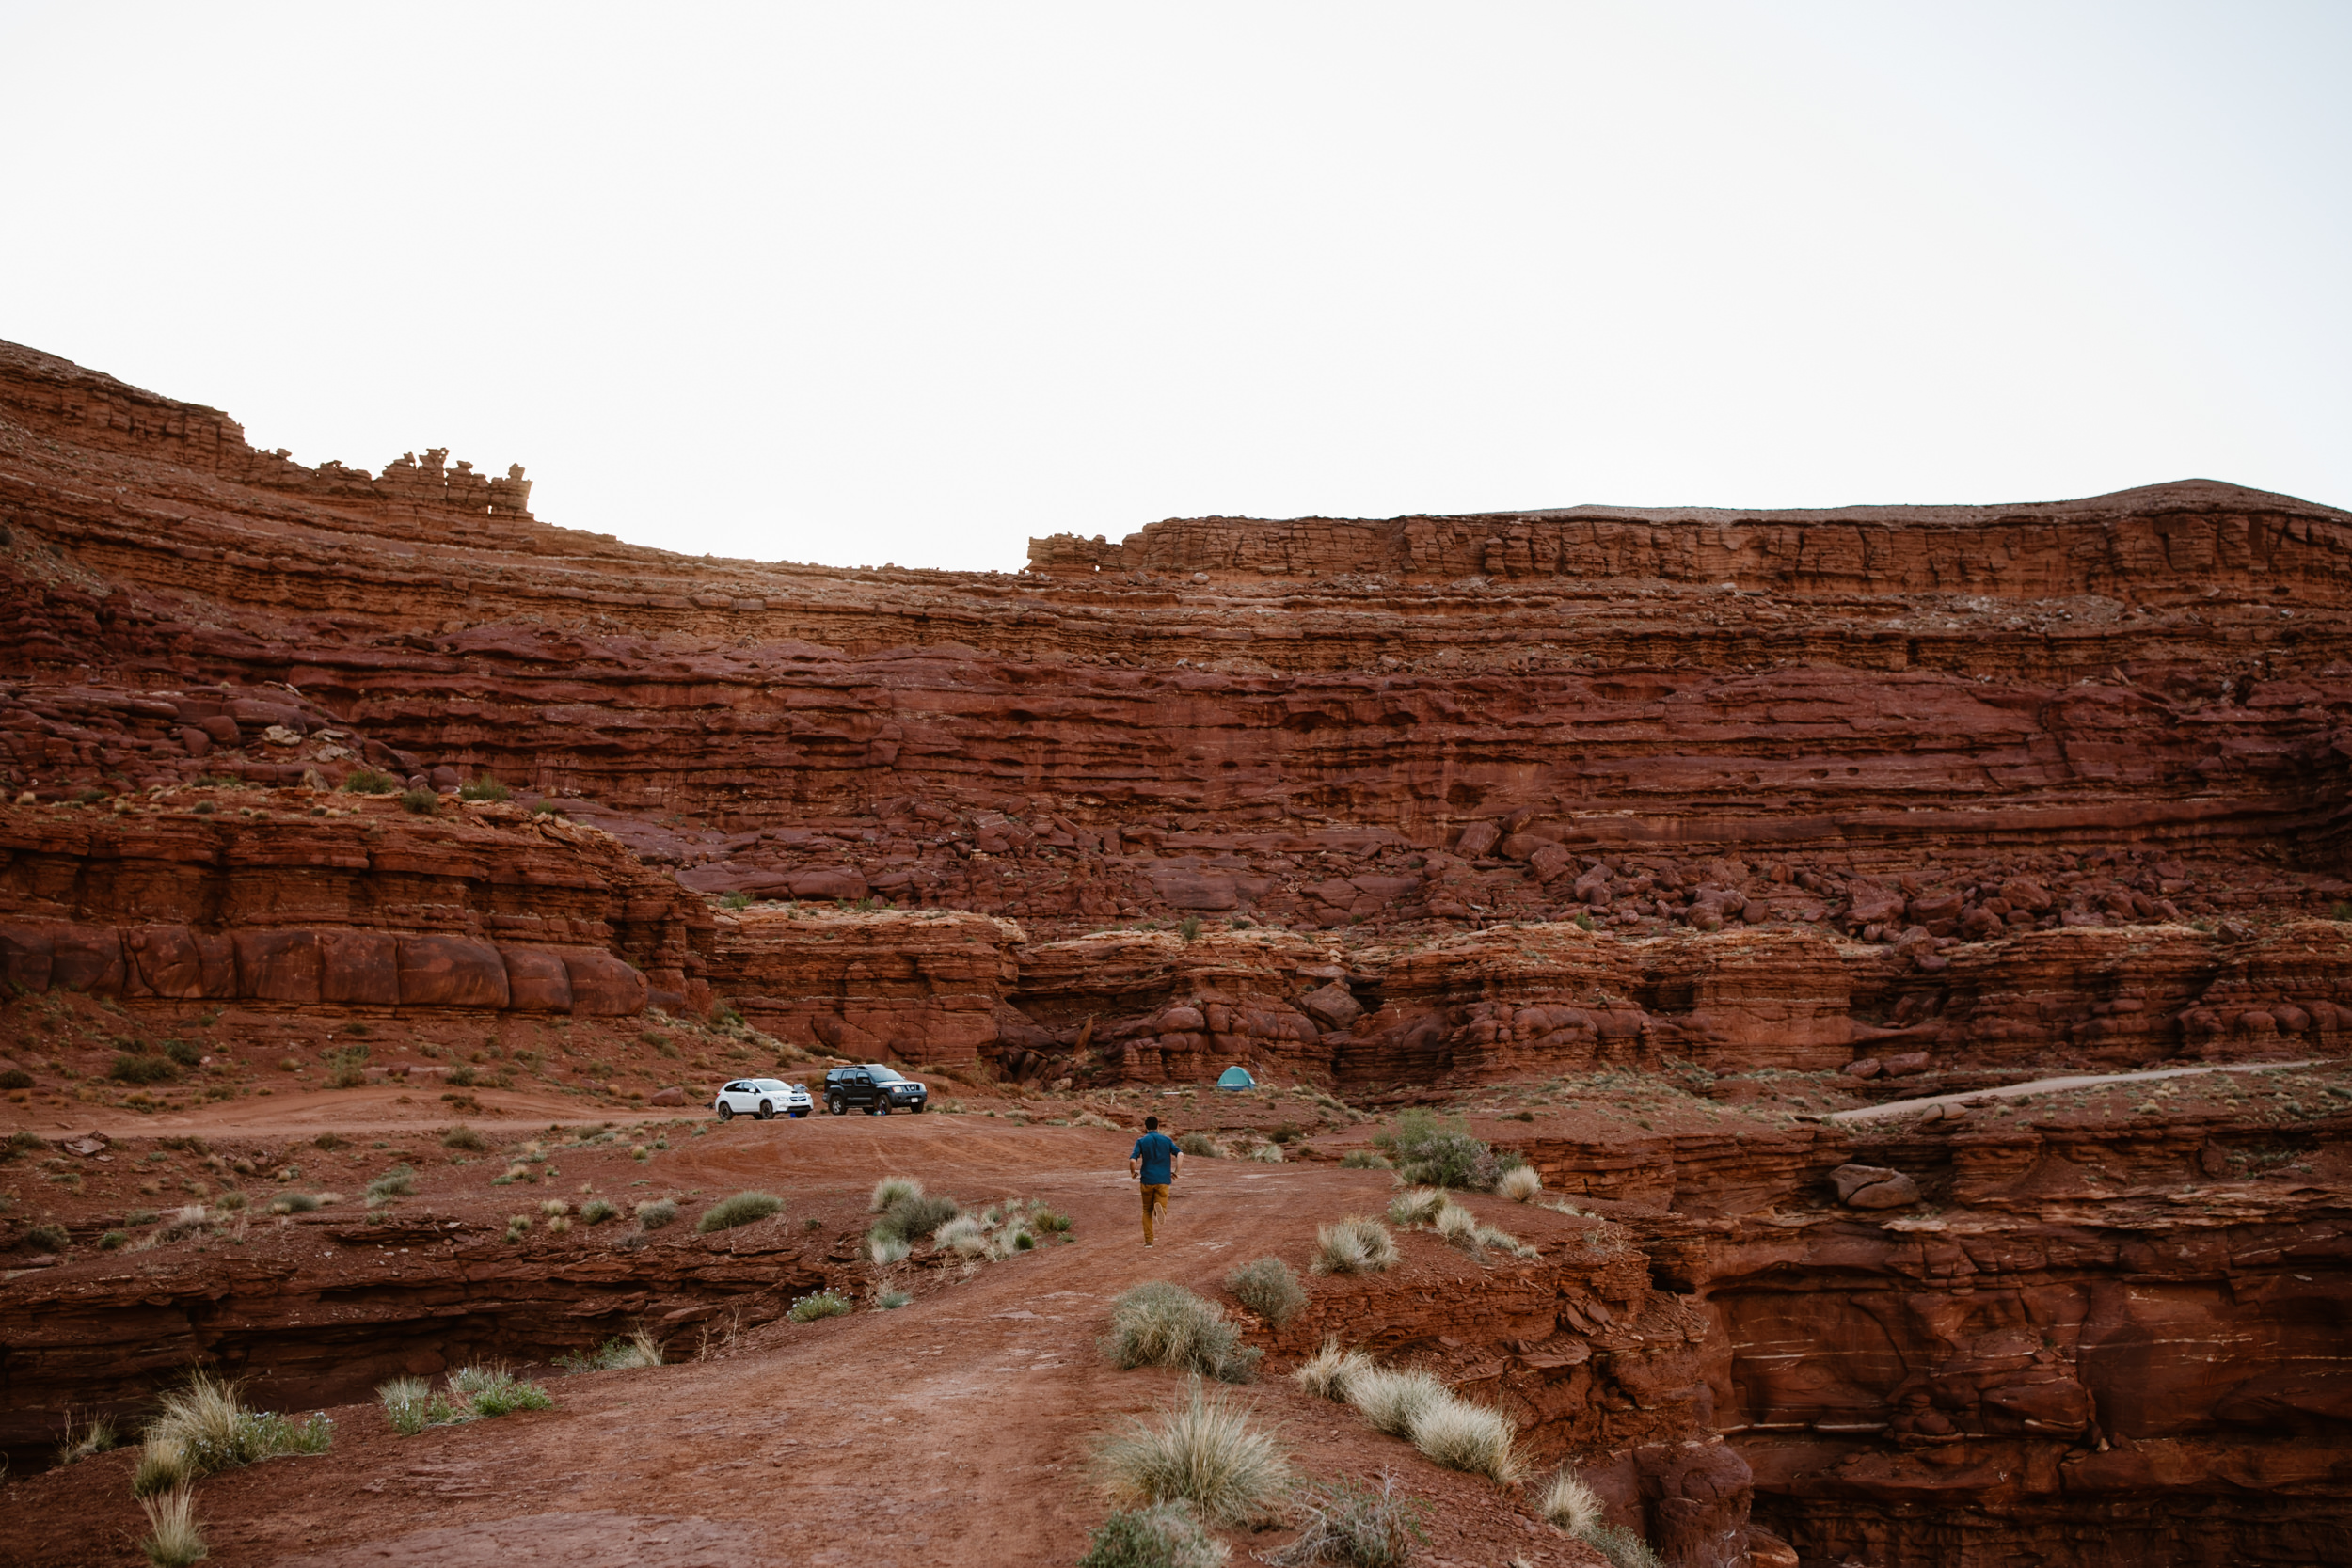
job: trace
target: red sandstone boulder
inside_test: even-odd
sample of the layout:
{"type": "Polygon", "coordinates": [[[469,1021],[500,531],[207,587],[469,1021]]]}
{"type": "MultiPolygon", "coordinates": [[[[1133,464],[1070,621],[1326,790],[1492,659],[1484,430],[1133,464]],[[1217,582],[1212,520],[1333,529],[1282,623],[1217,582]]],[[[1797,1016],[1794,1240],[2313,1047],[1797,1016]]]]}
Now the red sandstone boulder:
{"type": "Polygon", "coordinates": [[[529,1012],[571,1012],[573,1004],[570,977],[562,955],[547,949],[501,946],[499,950],[505,970],[512,1009],[529,1012]]]}
{"type": "Polygon", "coordinates": [[[648,1098],[647,1102],[651,1106],[671,1107],[683,1106],[688,1102],[684,1091],[677,1086],[668,1086],[659,1090],[648,1098]]]}
{"type": "Polygon", "coordinates": [[[329,1003],[395,1007],[402,1001],[399,987],[398,939],[389,933],[354,930],[331,930],[317,933],[320,955],[320,1000],[329,1003]]]}
{"type": "Polygon", "coordinates": [[[1882,1210],[1906,1206],[1918,1201],[1920,1194],[1915,1180],[1906,1174],[1882,1167],[1850,1164],[1832,1170],[1829,1178],[1840,1202],[1850,1207],[1869,1210],[1882,1210]]]}
{"type": "Polygon", "coordinates": [[[265,930],[239,930],[232,935],[240,995],[254,999],[310,1005],[320,1003],[323,962],[316,932],[265,930]]]}
{"type": "Polygon", "coordinates": [[[1879,1059],[1881,1071],[1886,1076],[1897,1077],[1915,1075],[1926,1071],[1931,1063],[1930,1053],[1919,1052],[1891,1055],[1879,1059]]]}
{"type": "Polygon", "coordinates": [[[1339,1030],[1347,1028],[1362,1016],[1363,1009],[1342,982],[1334,981],[1301,997],[1297,1003],[1310,1016],[1328,1029],[1339,1030]]]}
{"type": "Polygon", "coordinates": [[[1495,848],[1502,836],[1500,828],[1494,822],[1475,822],[1463,829],[1456,841],[1454,852],[1467,859],[1475,859],[1485,856],[1495,848]]]}
{"type": "Polygon", "coordinates": [[[572,1012],[577,1016],[632,1016],[644,1010],[648,989],[644,975],[625,961],[606,952],[585,949],[565,951],[563,957],[572,993],[572,1012]]]}

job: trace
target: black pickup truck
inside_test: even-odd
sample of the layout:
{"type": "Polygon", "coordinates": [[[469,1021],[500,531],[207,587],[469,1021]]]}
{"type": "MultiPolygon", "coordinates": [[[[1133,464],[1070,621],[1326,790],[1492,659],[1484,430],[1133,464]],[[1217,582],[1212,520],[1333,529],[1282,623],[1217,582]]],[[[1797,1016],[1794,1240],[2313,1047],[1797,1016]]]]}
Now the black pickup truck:
{"type": "Polygon", "coordinates": [[[925,1111],[928,1100],[926,1085],[906,1078],[879,1063],[828,1069],[824,1082],[824,1102],[829,1113],[840,1117],[854,1105],[869,1114],[888,1115],[894,1110],[925,1111]]]}

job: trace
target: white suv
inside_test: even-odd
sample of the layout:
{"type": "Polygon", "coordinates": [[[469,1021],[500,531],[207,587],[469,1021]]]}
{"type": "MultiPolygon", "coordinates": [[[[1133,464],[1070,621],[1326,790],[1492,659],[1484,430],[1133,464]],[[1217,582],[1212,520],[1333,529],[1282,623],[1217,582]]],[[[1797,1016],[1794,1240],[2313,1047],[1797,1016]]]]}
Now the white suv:
{"type": "Polygon", "coordinates": [[[712,1105],[722,1122],[731,1119],[738,1113],[750,1114],[760,1119],[769,1119],[780,1113],[798,1118],[810,1115],[814,1103],[805,1087],[773,1079],[756,1078],[730,1081],[718,1093],[712,1105]]]}

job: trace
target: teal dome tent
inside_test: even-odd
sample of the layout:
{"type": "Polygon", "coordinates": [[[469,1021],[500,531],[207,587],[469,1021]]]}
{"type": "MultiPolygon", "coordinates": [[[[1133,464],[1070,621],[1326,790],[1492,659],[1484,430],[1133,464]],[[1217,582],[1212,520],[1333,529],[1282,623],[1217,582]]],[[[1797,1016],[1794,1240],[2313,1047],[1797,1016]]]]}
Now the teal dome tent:
{"type": "Polygon", "coordinates": [[[1254,1087],[1256,1083],[1249,1072],[1238,1064],[1227,1069],[1218,1078],[1216,1086],[1222,1089],[1245,1089],[1254,1087]]]}

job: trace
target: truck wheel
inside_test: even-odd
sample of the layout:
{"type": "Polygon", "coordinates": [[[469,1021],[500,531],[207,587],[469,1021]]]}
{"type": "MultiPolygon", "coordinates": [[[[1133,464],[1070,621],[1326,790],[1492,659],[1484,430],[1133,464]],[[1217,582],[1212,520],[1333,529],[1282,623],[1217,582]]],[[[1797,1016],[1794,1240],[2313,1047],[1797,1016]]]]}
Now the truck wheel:
{"type": "Polygon", "coordinates": [[[718,1108],[717,1114],[719,1119],[723,1122],[731,1120],[735,1113],[730,1105],[723,1102],[718,1108]]]}
{"type": "Polygon", "coordinates": [[[759,1120],[772,1119],[773,1114],[772,1103],[769,1101],[763,1100],[759,1102],[756,1114],[759,1120]]]}
{"type": "Polygon", "coordinates": [[[927,1101],[917,1101],[913,1104],[912,1109],[915,1114],[922,1114],[927,1108],[927,1101]]]}
{"type": "Polygon", "coordinates": [[[886,1099],[878,1099],[874,1113],[884,1116],[891,1114],[892,1107],[886,1099]]]}
{"type": "Polygon", "coordinates": [[[827,1107],[829,1113],[837,1117],[846,1114],[846,1102],[839,1095],[828,1097],[827,1107]]]}

